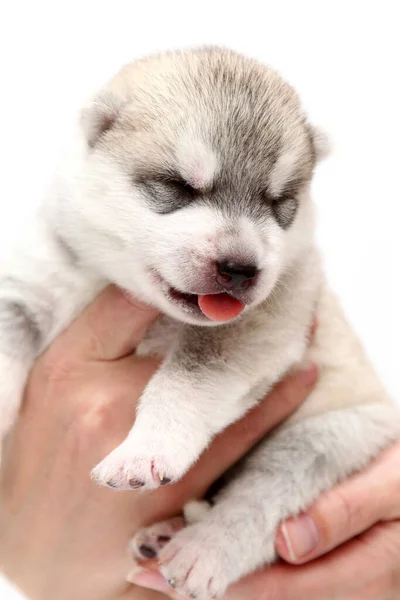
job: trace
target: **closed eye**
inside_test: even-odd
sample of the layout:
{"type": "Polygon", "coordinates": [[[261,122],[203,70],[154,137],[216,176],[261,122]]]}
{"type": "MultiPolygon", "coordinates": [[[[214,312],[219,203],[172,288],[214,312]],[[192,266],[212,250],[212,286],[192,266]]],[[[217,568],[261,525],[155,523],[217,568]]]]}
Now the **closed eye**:
{"type": "Polygon", "coordinates": [[[185,194],[191,197],[196,197],[199,193],[199,191],[183,179],[179,178],[166,178],[166,179],[159,181],[168,187],[172,188],[182,194],[185,194]]]}
{"type": "Polygon", "coordinates": [[[292,223],[296,215],[298,207],[298,199],[297,201],[298,187],[296,184],[289,187],[281,193],[279,197],[272,199],[271,206],[272,211],[279,225],[284,229],[288,228],[292,223]]]}
{"type": "Polygon", "coordinates": [[[167,214],[180,209],[190,204],[192,200],[202,194],[199,190],[190,185],[187,181],[173,173],[171,174],[157,174],[147,178],[136,179],[135,181],[140,184],[147,193],[148,200],[155,211],[161,214],[167,214]]]}

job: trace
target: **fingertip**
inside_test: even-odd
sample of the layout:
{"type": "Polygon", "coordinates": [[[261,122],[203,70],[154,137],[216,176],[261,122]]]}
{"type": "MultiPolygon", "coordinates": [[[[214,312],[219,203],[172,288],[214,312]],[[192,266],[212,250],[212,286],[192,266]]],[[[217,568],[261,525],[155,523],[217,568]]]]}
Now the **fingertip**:
{"type": "Polygon", "coordinates": [[[173,591],[168,583],[158,570],[148,570],[144,569],[139,571],[136,570],[128,575],[127,580],[135,585],[148,589],[169,594],[173,591]]]}
{"type": "Polygon", "coordinates": [[[299,379],[306,389],[311,389],[315,384],[318,378],[319,372],[318,366],[314,363],[313,363],[305,369],[298,372],[297,375],[299,379]]]}
{"type": "Polygon", "coordinates": [[[292,372],[277,384],[267,397],[273,397],[278,396],[284,403],[288,407],[295,407],[301,404],[314,387],[318,379],[319,373],[319,367],[314,363],[303,369],[292,372]]]}
{"type": "Polygon", "coordinates": [[[290,563],[299,564],[311,559],[319,543],[319,530],[313,518],[309,514],[305,513],[296,518],[290,519],[281,524],[277,533],[275,545],[277,552],[281,558],[290,563]]]}

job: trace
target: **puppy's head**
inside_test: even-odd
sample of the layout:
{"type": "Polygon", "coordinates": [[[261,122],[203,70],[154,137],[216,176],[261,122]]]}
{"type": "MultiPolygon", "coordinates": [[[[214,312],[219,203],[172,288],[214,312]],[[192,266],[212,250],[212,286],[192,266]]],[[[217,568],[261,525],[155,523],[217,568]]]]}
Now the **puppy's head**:
{"type": "Polygon", "coordinates": [[[83,112],[81,122],[84,139],[79,169],[75,178],[73,198],[82,226],[81,246],[87,257],[103,275],[129,291],[156,305],[163,311],[186,322],[208,325],[230,319],[267,298],[280,278],[312,241],[312,217],[308,190],[315,162],[323,150],[320,137],[307,122],[295,91],[273,71],[256,62],[229,51],[213,48],[203,48],[198,50],[172,53],[143,60],[126,66],[83,112]]]}

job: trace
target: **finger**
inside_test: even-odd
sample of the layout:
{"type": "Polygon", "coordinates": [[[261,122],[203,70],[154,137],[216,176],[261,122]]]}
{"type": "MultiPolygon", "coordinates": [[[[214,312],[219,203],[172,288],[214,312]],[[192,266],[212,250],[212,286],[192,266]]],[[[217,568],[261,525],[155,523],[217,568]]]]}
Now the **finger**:
{"type": "MultiPolygon", "coordinates": [[[[302,567],[279,564],[245,578],[230,588],[223,600],[269,600],[273,598],[289,600],[321,600],[321,598],[355,600],[375,600],[382,598],[397,598],[396,592],[400,590],[400,569],[398,561],[400,550],[400,523],[396,522],[376,527],[359,539],[351,541],[345,546],[322,558],[302,567]]],[[[149,562],[144,569],[134,570],[129,580],[140,586],[162,592],[175,600],[180,600],[180,596],[175,593],[157,569],[157,565],[149,562]]]]}
{"type": "Polygon", "coordinates": [[[223,600],[269,600],[273,598],[289,600],[321,600],[321,598],[355,600],[374,600],[386,598],[397,598],[400,587],[400,570],[399,566],[400,544],[400,522],[394,522],[376,526],[359,538],[355,539],[329,554],[306,565],[294,566],[281,563],[259,573],[250,576],[233,586],[223,600]]]}
{"type": "Polygon", "coordinates": [[[178,595],[158,570],[158,564],[152,565],[147,565],[147,563],[145,568],[137,565],[131,571],[127,578],[127,580],[137,586],[166,594],[169,597],[175,600],[180,600],[183,596],[178,595]]]}
{"type": "Polygon", "coordinates": [[[129,298],[120,290],[114,286],[108,286],[93,302],[70,326],[56,341],[57,351],[61,348],[64,356],[70,352],[74,358],[89,360],[107,361],[120,358],[132,352],[143,337],[149,327],[155,320],[159,314],[157,310],[133,299],[129,298]]]}
{"type": "Polygon", "coordinates": [[[170,585],[159,571],[159,562],[155,559],[150,559],[139,563],[135,562],[132,569],[128,575],[127,580],[140,588],[144,588],[163,593],[173,600],[188,600],[176,592],[170,585]]]}
{"type": "Polygon", "coordinates": [[[295,519],[288,520],[280,527],[277,537],[276,547],[280,556],[291,563],[301,564],[326,553],[370,528],[379,521],[400,518],[400,444],[396,444],[384,453],[364,472],[354,476],[320,497],[306,513],[295,519]]]}

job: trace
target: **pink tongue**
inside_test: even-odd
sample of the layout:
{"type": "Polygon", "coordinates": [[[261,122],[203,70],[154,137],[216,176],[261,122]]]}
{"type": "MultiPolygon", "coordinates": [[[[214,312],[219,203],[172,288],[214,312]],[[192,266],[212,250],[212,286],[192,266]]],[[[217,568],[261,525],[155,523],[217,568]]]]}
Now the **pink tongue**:
{"type": "Polygon", "coordinates": [[[239,315],[244,310],[244,305],[238,300],[224,293],[223,294],[203,295],[198,295],[198,304],[204,315],[213,320],[218,321],[228,321],[239,315]]]}

